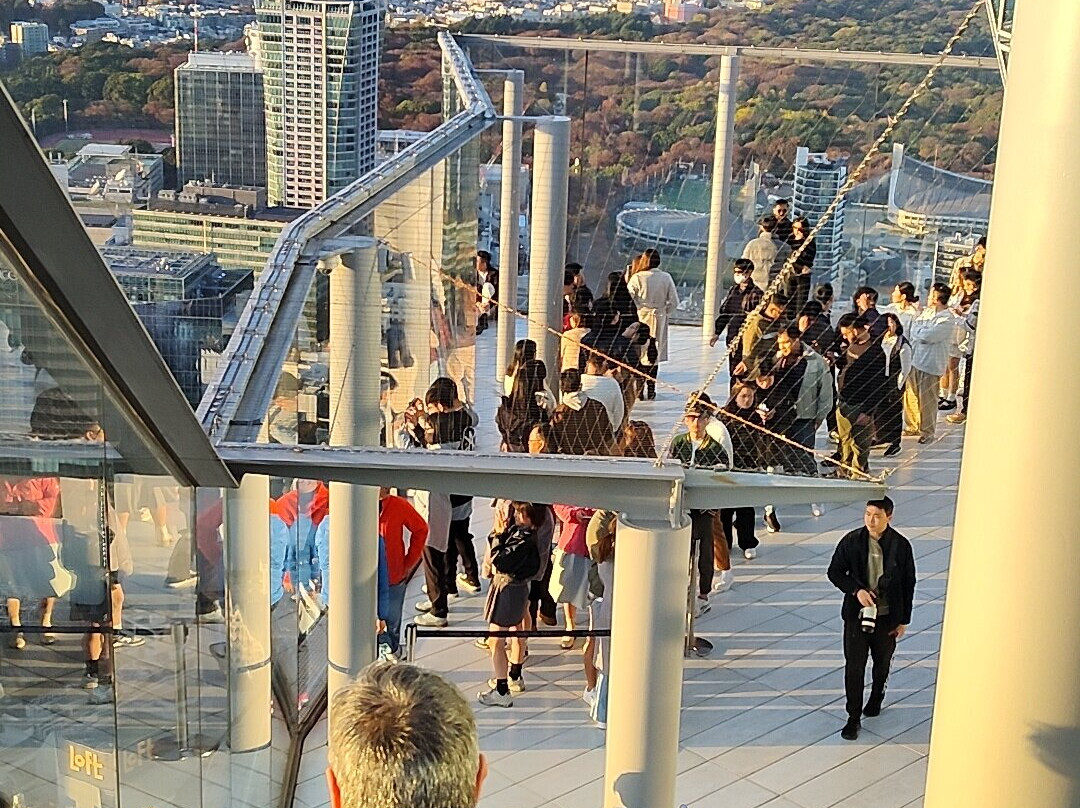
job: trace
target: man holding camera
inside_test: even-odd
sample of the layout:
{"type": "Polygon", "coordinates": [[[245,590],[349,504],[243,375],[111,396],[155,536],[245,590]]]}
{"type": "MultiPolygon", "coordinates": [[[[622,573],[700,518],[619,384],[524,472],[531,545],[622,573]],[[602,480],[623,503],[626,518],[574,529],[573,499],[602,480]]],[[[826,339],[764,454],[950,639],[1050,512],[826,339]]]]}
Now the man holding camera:
{"type": "Polygon", "coordinates": [[[841,733],[845,740],[856,740],[861,726],[861,716],[875,717],[880,714],[892,657],[898,640],[903,636],[911,618],[916,577],[913,553],[909,541],[889,525],[894,511],[892,499],[885,497],[867,502],[864,515],[864,526],[845,535],[836,547],[828,571],[828,579],[845,594],[842,607],[847,721],[841,733]],[[863,705],[864,679],[868,656],[873,659],[871,692],[868,701],[863,705]]]}

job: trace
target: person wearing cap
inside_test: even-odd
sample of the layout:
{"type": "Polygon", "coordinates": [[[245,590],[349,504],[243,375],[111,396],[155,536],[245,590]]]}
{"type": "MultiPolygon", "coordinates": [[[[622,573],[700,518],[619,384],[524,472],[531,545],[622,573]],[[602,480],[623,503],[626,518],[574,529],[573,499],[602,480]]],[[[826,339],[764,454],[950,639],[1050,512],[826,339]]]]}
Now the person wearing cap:
{"type": "MultiPolygon", "coordinates": [[[[685,466],[707,468],[730,467],[732,451],[729,438],[723,441],[726,430],[721,427],[719,439],[714,431],[708,428],[716,406],[704,390],[691,394],[684,415],[687,431],[676,436],[671,443],[670,456],[685,466]]],[[[718,526],[718,513],[714,510],[691,510],[691,543],[698,548],[698,615],[704,614],[711,608],[708,600],[713,582],[714,560],[719,560],[722,573],[730,569],[730,558],[714,559],[714,552],[718,548],[714,541],[714,533],[718,526]]],[[[726,550],[727,542],[723,540],[718,543],[726,550]]]]}

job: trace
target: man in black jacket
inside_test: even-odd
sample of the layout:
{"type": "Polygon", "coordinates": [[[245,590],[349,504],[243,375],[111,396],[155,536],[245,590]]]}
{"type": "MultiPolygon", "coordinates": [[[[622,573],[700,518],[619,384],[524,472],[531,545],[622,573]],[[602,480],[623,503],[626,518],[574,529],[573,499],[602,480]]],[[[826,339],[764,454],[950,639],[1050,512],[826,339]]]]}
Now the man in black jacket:
{"type": "Polygon", "coordinates": [[[885,357],[880,341],[872,338],[867,320],[861,315],[846,312],[837,324],[847,346],[838,360],[839,375],[838,380],[837,428],[843,467],[827,476],[845,476],[852,469],[868,474],[868,458],[873,430],[873,414],[879,407],[887,380],[885,376],[885,357]]]}
{"type": "Polygon", "coordinates": [[[910,542],[892,527],[893,503],[888,497],[867,502],[864,517],[864,527],[850,532],[841,539],[834,552],[828,571],[828,579],[845,595],[842,607],[846,705],[848,720],[841,733],[846,740],[856,740],[861,727],[860,716],[875,717],[881,710],[891,661],[896,645],[910,623],[916,579],[914,558],[910,542]],[[873,659],[871,693],[864,707],[862,702],[865,672],[868,655],[873,659]]]}
{"type": "Polygon", "coordinates": [[[742,359],[741,344],[737,339],[747,316],[757,308],[764,293],[752,280],[754,265],[749,259],[740,258],[734,261],[734,283],[729,289],[715,321],[714,335],[710,341],[710,346],[714,346],[726,329],[726,340],[729,350],[729,372],[731,372],[731,386],[735,385],[734,369],[742,359]]]}

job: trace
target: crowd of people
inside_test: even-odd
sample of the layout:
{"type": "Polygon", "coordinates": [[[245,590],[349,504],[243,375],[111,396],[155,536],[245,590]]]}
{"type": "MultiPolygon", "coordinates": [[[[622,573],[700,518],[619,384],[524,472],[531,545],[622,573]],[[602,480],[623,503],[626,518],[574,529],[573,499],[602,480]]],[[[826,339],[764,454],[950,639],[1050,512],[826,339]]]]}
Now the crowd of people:
{"type": "Polygon", "coordinates": [[[760,428],[746,467],[813,475],[812,451],[818,430],[824,422],[839,448],[823,463],[825,476],[865,479],[870,473],[869,456],[876,447],[888,458],[902,452],[901,437],[916,437],[921,445],[934,441],[939,413],[957,410],[945,416],[949,423],[963,423],[967,417],[966,398],[974,356],[974,338],[986,245],[982,238],[971,255],[958,260],[949,283],[933,283],[923,306],[911,281],[894,285],[889,304],[878,308],[879,292],[871,286],[858,287],[852,297],[852,307],[834,320],[834,291],[830,283],[819,284],[810,297],[813,242],[805,219],[787,220],[788,201],[779,200],[734,265],[733,283],[719,308],[712,345],[725,336],[733,401],[741,392],[747,405],[753,393],[755,411],[745,413],[749,421],[760,428]]]}

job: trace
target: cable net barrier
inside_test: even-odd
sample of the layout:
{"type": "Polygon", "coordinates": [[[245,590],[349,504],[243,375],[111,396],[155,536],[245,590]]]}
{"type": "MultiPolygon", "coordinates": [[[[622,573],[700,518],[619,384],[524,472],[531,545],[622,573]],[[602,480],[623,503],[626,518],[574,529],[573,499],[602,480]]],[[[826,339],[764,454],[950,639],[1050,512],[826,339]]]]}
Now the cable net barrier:
{"type": "MultiPolygon", "coordinates": [[[[598,117],[624,126],[627,143],[649,131],[650,100],[669,83],[651,59],[634,54],[551,55],[539,62],[504,49],[497,64],[526,69],[526,109],[535,114],[564,112],[573,120],[569,256],[562,328],[553,328],[527,312],[528,229],[531,224],[528,164],[524,170],[518,299],[503,300],[491,265],[497,257],[501,141],[492,130],[386,202],[372,218],[382,282],[383,444],[404,449],[432,443],[427,395],[436,379],[452,379],[454,401],[470,412],[471,431],[460,447],[527,452],[534,426],[537,445],[569,454],[668,456],[687,402],[696,410],[701,392],[712,393],[702,406],[730,467],[811,475],[824,471],[869,480],[868,444],[896,456],[902,429],[928,437],[927,376],[942,376],[943,408],[954,406],[974,292],[966,292],[955,263],[982,265],[976,246],[990,183],[955,169],[985,169],[988,150],[956,149],[944,168],[913,157],[928,151],[918,138],[935,139],[943,109],[930,87],[935,67],[913,82],[908,68],[810,66],[814,88],[830,76],[861,91],[854,101],[841,93],[822,109],[813,92],[802,92],[795,112],[773,91],[749,98],[736,113],[736,135],[749,179],[738,186],[726,253],[747,256],[749,280],[733,285],[731,260],[721,262],[724,289],[717,325],[725,344],[702,382],[674,384],[665,377],[667,336],[702,293],[704,254],[674,247],[660,198],[679,206],[702,169],[676,160],[663,175],[622,166],[614,181],[587,139],[598,117]],[[559,368],[540,367],[529,340],[520,341],[500,389],[489,357],[476,367],[498,319],[510,317],[559,337],[559,368]],[[798,117],[809,110],[820,119],[803,135],[814,151],[808,156],[772,147],[760,152],[743,130],[744,117],[798,117]],[[863,362],[885,367],[871,375],[848,367],[850,322],[839,323],[845,297],[860,298],[876,349],[863,362]],[[814,440],[824,424],[838,438],[837,400],[858,400],[860,429],[872,418],[880,428],[862,430],[846,455],[814,440]],[[947,348],[919,348],[911,328],[933,293],[946,308],[932,340],[950,331],[947,348]],[[862,116],[881,122],[876,137],[849,173],[846,156],[859,146],[838,123],[862,116]],[[632,88],[590,107],[607,75],[633,76],[632,88]],[[653,396],[679,403],[675,428],[654,417],[653,396]],[[883,143],[905,134],[912,139],[887,162],[878,158],[883,143]],[[788,166],[786,175],[771,175],[772,193],[762,187],[762,167],[788,166]],[[642,222],[652,212],[661,219],[649,243],[642,222]],[[730,388],[717,395],[713,384],[724,375],[730,388]],[[935,281],[949,284],[947,296],[931,290],[935,281]],[[770,244],[776,249],[767,266],[760,266],[770,244]],[[576,273],[572,260],[581,254],[585,268],[576,273]],[[623,201],[640,194],[653,204],[623,201]],[[803,216],[813,202],[821,216],[803,216]],[[773,214],[770,238],[761,236],[773,214]],[[821,186],[811,200],[806,187],[821,186]]],[[[326,345],[329,281],[318,276],[270,415],[271,441],[325,442],[336,414],[331,409],[326,345]]],[[[713,114],[703,103],[684,127],[707,131],[713,114]]],[[[964,121],[976,102],[969,95],[966,110],[948,101],[949,117],[964,121]]],[[[711,97],[711,84],[700,82],[683,91],[702,101],[711,97]]],[[[974,18],[972,8],[947,44],[944,58],[974,18]]],[[[675,143],[661,154],[666,158],[686,143],[675,143]]]]}

